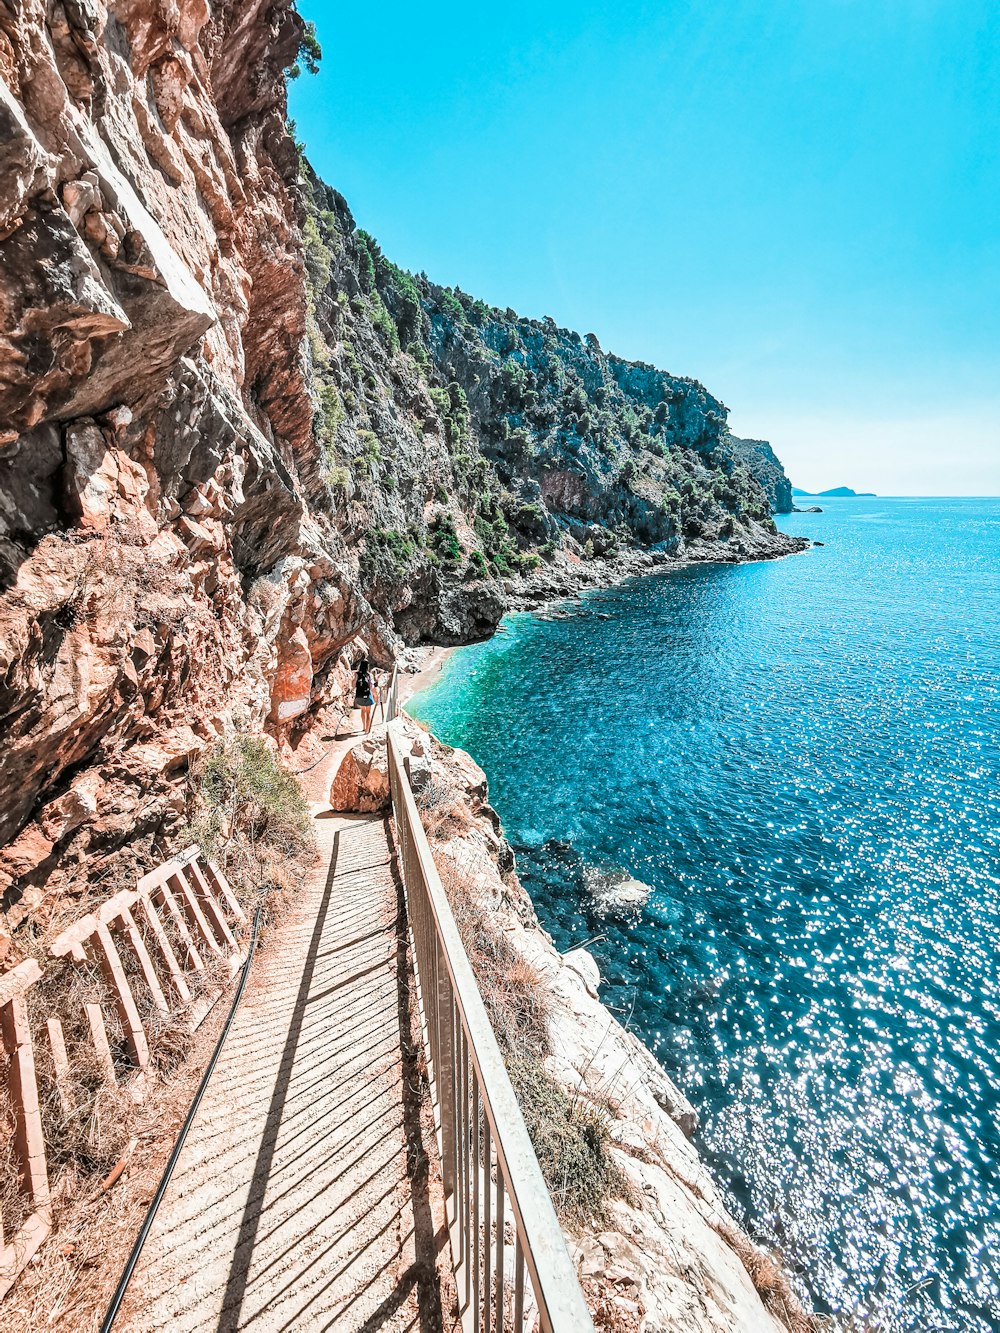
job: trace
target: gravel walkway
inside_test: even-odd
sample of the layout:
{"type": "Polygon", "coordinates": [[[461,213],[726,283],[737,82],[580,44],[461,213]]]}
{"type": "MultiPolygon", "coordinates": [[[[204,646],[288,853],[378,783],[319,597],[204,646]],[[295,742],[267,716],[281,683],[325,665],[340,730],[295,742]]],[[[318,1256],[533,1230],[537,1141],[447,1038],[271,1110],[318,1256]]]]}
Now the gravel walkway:
{"type": "Polygon", "coordinates": [[[135,1330],[257,1329],[436,1330],[443,1326],[436,1259],[449,1253],[434,1229],[423,1171],[411,1182],[406,1163],[423,1161],[420,1109],[412,1058],[404,1053],[409,980],[385,826],[378,817],[341,817],[324,811],[315,817],[323,864],[303,887],[301,905],[254,966],[250,984],[136,1273],[125,1326],[135,1330]]]}

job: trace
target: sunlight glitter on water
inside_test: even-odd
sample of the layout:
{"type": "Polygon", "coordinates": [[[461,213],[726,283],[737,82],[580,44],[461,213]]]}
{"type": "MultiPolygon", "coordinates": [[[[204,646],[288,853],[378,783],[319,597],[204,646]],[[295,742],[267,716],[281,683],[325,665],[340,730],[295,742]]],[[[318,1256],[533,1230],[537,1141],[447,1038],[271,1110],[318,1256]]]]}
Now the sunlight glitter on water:
{"type": "Polygon", "coordinates": [[[1000,930],[1000,571],[995,538],[998,501],[833,502],[822,515],[791,516],[782,526],[823,539],[825,548],[769,565],[697,568],[595,595],[564,622],[512,616],[507,635],[454,655],[439,686],[417,708],[446,740],[470,749],[486,770],[526,886],[560,948],[594,937],[606,1001],[633,1014],[633,1024],[699,1107],[701,1146],[749,1229],[797,1265],[821,1309],[873,1311],[889,1333],[944,1328],[983,1333],[1000,1328],[1000,1133],[1000,986],[995,949],[1000,930]],[[594,868],[624,867],[655,890],[637,920],[602,918],[587,887],[594,868]]]}

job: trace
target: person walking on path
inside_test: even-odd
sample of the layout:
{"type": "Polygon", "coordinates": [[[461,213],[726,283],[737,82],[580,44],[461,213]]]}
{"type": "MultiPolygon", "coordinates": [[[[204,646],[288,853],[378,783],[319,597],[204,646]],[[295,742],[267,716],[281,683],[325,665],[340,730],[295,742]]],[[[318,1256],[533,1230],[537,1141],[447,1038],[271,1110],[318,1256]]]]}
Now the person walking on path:
{"type": "Polygon", "coordinates": [[[375,700],[373,678],[373,669],[367,658],[361,658],[356,669],[355,692],[355,706],[360,708],[362,724],[365,734],[369,733],[371,729],[375,700]]]}

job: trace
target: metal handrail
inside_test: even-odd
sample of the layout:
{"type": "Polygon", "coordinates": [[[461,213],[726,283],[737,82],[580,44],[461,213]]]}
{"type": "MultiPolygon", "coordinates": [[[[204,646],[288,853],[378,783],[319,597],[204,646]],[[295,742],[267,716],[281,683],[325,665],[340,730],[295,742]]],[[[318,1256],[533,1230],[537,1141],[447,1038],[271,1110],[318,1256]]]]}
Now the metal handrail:
{"type": "Polygon", "coordinates": [[[388,764],[413,951],[420,1020],[428,1065],[461,1316],[465,1333],[502,1333],[506,1329],[544,1333],[593,1333],[593,1324],[513,1088],[420,820],[393,725],[388,728],[388,764]]]}

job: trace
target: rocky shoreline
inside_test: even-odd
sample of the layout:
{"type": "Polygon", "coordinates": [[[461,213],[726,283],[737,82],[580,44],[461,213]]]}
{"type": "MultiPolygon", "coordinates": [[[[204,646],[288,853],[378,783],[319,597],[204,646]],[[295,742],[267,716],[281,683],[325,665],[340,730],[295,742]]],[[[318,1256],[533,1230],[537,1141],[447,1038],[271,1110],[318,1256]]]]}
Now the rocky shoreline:
{"type": "Polygon", "coordinates": [[[531,577],[508,581],[505,585],[510,610],[537,610],[542,606],[578,596],[587,591],[612,586],[632,578],[658,572],[669,572],[696,564],[735,564],[778,559],[804,551],[812,545],[809,539],[771,531],[757,524],[738,537],[727,541],[695,540],[672,550],[627,548],[610,555],[585,561],[562,555],[558,561],[534,571],[531,577]]]}
{"type": "MultiPolygon", "coordinates": [[[[615,586],[631,579],[656,574],[669,574],[697,564],[733,564],[782,559],[809,549],[814,544],[810,539],[764,531],[759,533],[753,545],[721,542],[691,543],[682,553],[631,548],[585,562],[564,557],[552,565],[536,571],[528,578],[509,582],[505,590],[508,596],[508,610],[558,614],[560,604],[582,598],[585,593],[615,586]]],[[[401,650],[395,659],[402,669],[399,685],[401,703],[419,693],[430,685],[451,653],[462,644],[424,644],[401,650]]]]}
{"type": "MultiPolygon", "coordinates": [[[[549,1040],[544,1068],[560,1089],[606,1125],[611,1155],[623,1185],[588,1216],[563,1217],[564,1228],[598,1328],[623,1333],[659,1333],[681,1328],[696,1333],[812,1333],[821,1323],[805,1310],[777,1259],[759,1250],[730,1215],[691,1138],[697,1124],[696,1110],[643,1044],[600,1002],[600,970],[584,947],[559,954],[517,876],[514,855],[489,800],[486,776],[468,753],[447,747],[407,717],[397,726],[436,861],[457,915],[483,911],[531,979],[545,1014],[549,1040]]],[[[334,778],[330,801],[335,809],[368,811],[389,808],[384,727],[349,749],[334,778]]]]}

